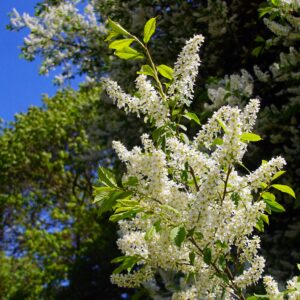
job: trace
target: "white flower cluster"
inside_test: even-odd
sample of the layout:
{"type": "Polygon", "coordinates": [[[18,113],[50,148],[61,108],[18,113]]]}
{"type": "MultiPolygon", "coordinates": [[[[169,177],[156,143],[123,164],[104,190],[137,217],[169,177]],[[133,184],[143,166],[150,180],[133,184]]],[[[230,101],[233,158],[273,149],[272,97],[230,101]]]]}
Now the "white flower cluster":
{"type": "Polygon", "coordinates": [[[240,104],[241,100],[251,97],[253,90],[253,78],[246,70],[242,69],[240,74],[233,74],[229,76],[227,75],[216,84],[211,84],[207,87],[208,89],[208,97],[213,103],[209,105],[206,105],[206,109],[213,110],[218,108],[225,104],[236,105],[240,104]]]}
{"type": "Polygon", "coordinates": [[[288,25],[283,25],[277,22],[269,20],[270,19],[264,18],[263,20],[266,26],[275,34],[279,36],[282,36],[287,37],[291,30],[291,27],[288,25]]]}
{"type": "Polygon", "coordinates": [[[286,290],[287,291],[281,292],[279,291],[277,282],[271,277],[273,276],[264,276],[263,281],[267,294],[268,299],[273,300],[281,300],[285,299],[294,300],[299,300],[300,298],[300,277],[293,277],[292,279],[287,281],[286,290]]]}
{"type": "MultiPolygon", "coordinates": [[[[151,140],[147,134],[142,136],[142,147],[135,147],[130,151],[120,142],[113,142],[113,146],[118,156],[126,165],[125,181],[130,178],[136,178],[138,184],[131,188],[134,203],[138,203],[139,211],[134,217],[120,221],[120,237],[117,243],[124,255],[138,258],[137,270],[127,273],[112,276],[112,281],[122,287],[140,286],[144,281],[153,284],[157,270],[170,271],[180,274],[179,291],[173,291],[172,299],[218,299],[222,295],[227,299],[233,299],[243,289],[260,280],[266,260],[259,255],[260,239],[252,234],[266,207],[265,202],[258,196],[256,201],[254,196],[262,182],[270,184],[272,175],[282,168],[286,161],[280,157],[273,159],[248,175],[241,175],[235,167],[241,163],[248,144],[240,138],[244,132],[250,133],[253,128],[259,108],[259,101],[253,98],[243,111],[236,107],[224,106],[214,113],[191,142],[183,142],[176,130],[167,136],[164,146],[151,140]],[[243,272],[238,271],[236,265],[243,266],[243,272]],[[230,264],[231,259],[236,260],[230,264]]],[[[149,119],[153,119],[155,127],[166,126],[172,123],[168,111],[168,105],[176,97],[177,108],[184,104],[189,105],[193,94],[193,86],[196,75],[196,67],[199,63],[198,48],[203,40],[202,36],[197,36],[187,42],[175,66],[174,82],[165,100],[161,98],[144,75],[138,77],[137,82],[138,93],[134,97],[124,93],[116,83],[108,79],[103,79],[103,86],[119,107],[138,115],[142,112],[149,119]]]]}
{"type": "Polygon", "coordinates": [[[198,73],[198,68],[200,64],[200,58],[198,53],[200,47],[204,41],[204,37],[201,35],[197,35],[187,41],[179,56],[174,68],[174,83],[170,86],[168,94],[173,99],[179,104],[183,104],[190,105],[193,98],[193,95],[195,80],[198,73]]]}
{"type": "MultiPolygon", "coordinates": [[[[67,79],[71,78],[77,70],[71,67],[70,62],[74,61],[79,58],[78,54],[83,51],[91,51],[91,49],[99,47],[100,37],[106,33],[106,29],[97,20],[92,3],[87,4],[85,8],[85,12],[81,13],[77,7],[79,1],[66,0],[61,2],[55,6],[44,4],[43,11],[36,16],[31,16],[24,12],[21,16],[16,9],[12,10],[10,22],[10,27],[14,30],[18,31],[24,27],[28,28],[30,32],[28,36],[24,38],[24,43],[22,51],[25,58],[31,60],[40,54],[44,59],[40,68],[40,73],[45,74],[59,66],[62,66],[62,73],[56,77],[57,83],[61,84],[67,79]]],[[[80,65],[85,68],[92,63],[89,60],[88,55],[82,56],[80,65]]]]}
{"type": "MultiPolygon", "coordinates": [[[[242,262],[252,264],[243,274],[234,278],[234,282],[238,287],[243,288],[257,281],[261,276],[264,265],[264,259],[258,256],[259,241],[257,237],[250,238],[257,221],[264,210],[266,204],[262,201],[254,202],[251,191],[257,189],[257,182],[264,181],[270,181],[269,174],[273,174],[284,164],[282,159],[273,160],[248,176],[240,176],[234,169],[234,163],[241,160],[246,148],[246,143],[240,141],[239,137],[244,127],[249,129],[248,119],[238,108],[222,107],[199,133],[193,144],[183,144],[177,137],[167,139],[168,156],[162,149],[156,148],[147,135],[142,138],[143,148],[135,147],[130,152],[119,142],[114,142],[114,147],[119,157],[127,166],[126,177],[136,177],[139,183],[135,191],[135,198],[144,211],[136,216],[132,221],[120,221],[122,235],[117,243],[124,254],[132,256],[137,255],[143,264],[154,270],[161,268],[165,270],[171,269],[187,275],[191,272],[196,274],[194,283],[191,290],[186,286],[181,287],[188,295],[196,293],[194,298],[182,298],[182,293],[174,295],[174,299],[198,299],[206,296],[214,290],[215,286],[222,285],[222,280],[217,277],[210,279],[215,271],[213,267],[205,263],[201,257],[197,256],[193,265],[189,263],[189,255],[192,251],[196,253],[209,245],[215,262],[222,254],[228,254],[236,246],[242,254],[242,262]],[[177,226],[184,226],[186,231],[193,230],[201,234],[201,239],[196,236],[197,246],[188,238],[179,248],[170,238],[170,231],[177,226]],[[183,172],[186,164],[192,168],[199,187],[184,184],[178,175],[183,172]],[[217,120],[226,124],[226,131],[223,135],[224,142],[213,150],[212,146],[213,140],[222,130],[217,120]],[[160,219],[160,230],[154,233],[150,239],[145,239],[145,233],[160,219]],[[204,143],[212,152],[208,155],[198,150],[200,143],[204,143]],[[230,191],[224,193],[225,180],[230,187],[230,191]],[[224,250],[220,249],[219,243],[226,245],[224,250]],[[170,169],[175,175],[170,177],[170,169]]],[[[254,99],[245,110],[248,116],[257,111],[258,101],[254,99]]],[[[128,286],[132,286],[132,281],[130,273],[128,286]]],[[[126,275],[122,275],[122,285],[126,280],[126,275]]],[[[188,182],[194,180],[190,174],[188,182]]]]}
{"type": "Polygon", "coordinates": [[[147,119],[153,120],[158,127],[163,125],[167,121],[168,117],[168,109],[166,105],[152,86],[150,82],[146,80],[146,75],[139,75],[136,81],[136,84],[138,92],[138,97],[134,97],[124,93],[117,83],[109,79],[102,79],[103,88],[107,91],[108,95],[112,98],[117,105],[118,108],[124,108],[125,111],[128,112],[136,113],[139,118],[141,114],[145,115],[145,121],[149,120],[147,119]]]}

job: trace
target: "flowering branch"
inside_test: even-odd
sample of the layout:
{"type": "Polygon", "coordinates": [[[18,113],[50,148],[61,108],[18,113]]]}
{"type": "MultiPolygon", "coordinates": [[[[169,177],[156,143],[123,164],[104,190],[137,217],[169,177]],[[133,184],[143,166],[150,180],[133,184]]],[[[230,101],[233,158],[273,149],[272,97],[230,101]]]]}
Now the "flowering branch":
{"type": "Polygon", "coordinates": [[[110,20],[110,37],[115,38],[121,35],[125,37],[110,42],[110,48],[114,49],[117,56],[124,59],[147,59],[150,65],[143,65],[136,80],[137,92],[135,96],[128,95],[114,82],[109,79],[103,79],[103,87],[119,108],[144,116],[144,121],[153,126],[152,140],[147,134],[141,135],[142,147],[135,147],[129,151],[119,142],[114,142],[113,146],[121,161],[125,163],[127,169],[123,177],[123,183],[126,187],[127,193],[116,194],[117,184],[102,174],[100,179],[104,185],[97,190],[100,207],[114,210],[111,220],[120,222],[120,237],[117,243],[124,255],[116,260],[120,265],[112,276],[112,282],[125,287],[132,287],[155,281],[155,275],[158,269],[175,272],[181,279],[172,295],[172,299],[206,299],[223,297],[230,299],[245,299],[247,287],[256,283],[262,276],[265,260],[259,255],[260,239],[254,234],[255,230],[263,231],[264,223],[269,223],[268,214],[284,210],[269,189],[277,189],[295,196],[289,187],[271,183],[283,173],[284,159],[280,157],[274,158],[254,171],[246,175],[239,173],[235,167],[241,165],[249,142],[259,141],[261,137],[251,132],[259,107],[259,101],[253,98],[242,112],[238,107],[225,106],[220,108],[199,131],[191,142],[184,132],[186,128],[179,122],[183,116],[200,124],[198,117],[193,113],[186,111],[193,97],[193,87],[200,62],[199,49],[204,39],[200,34],[187,41],[173,69],[164,65],[156,66],[151,57],[147,44],[155,31],[156,23],[155,19],[151,19],[145,24],[143,42],[126,31],[121,25],[110,20]],[[170,111],[177,112],[178,123],[174,123],[170,111]],[[144,53],[134,48],[134,42],[143,48],[144,53]],[[261,197],[254,201],[254,195],[258,190],[261,197]],[[147,76],[153,79],[156,85],[147,80],[147,76]],[[166,91],[162,87],[162,79],[166,85],[166,91]],[[234,269],[229,267],[234,261],[234,269]]]}

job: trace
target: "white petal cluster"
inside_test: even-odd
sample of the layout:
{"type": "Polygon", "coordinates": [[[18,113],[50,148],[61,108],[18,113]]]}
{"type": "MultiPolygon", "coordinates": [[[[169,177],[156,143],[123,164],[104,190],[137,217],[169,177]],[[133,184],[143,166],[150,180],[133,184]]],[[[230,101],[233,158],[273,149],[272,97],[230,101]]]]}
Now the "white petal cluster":
{"type": "MultiPolygon", "coordinates": [[[[114,142],[114,147],[120,159],[125,163],[127,168],[126,177],[136,177],[139,185],[135,188],[134,199],[139,201],[140,205],[143,209],[134,219],[120,222],[121,234],[118,245],[122,252],[127,255],[140,257],[140,263],[153,269],[172,270],[186,275],[192,272],[196,274],[194,284],[181,283],[181,292],[173,294],[173,299],[213,299],[221,294],[223,290],[216,292],[216,287],[222,286],[222,280],[212,274],[216,272],[211,265],[207,265],[200,256],[196,256],[194,264],[189,264],[189,255],[191,251],[197,252],[198,248],[203,249],[209,244],[213,260],[217,260],[222,253],[229,253],[234,248],[239,249],[240,254],[240,262],[247,266],[242,274],[233,278],[233,282],[242,289],[258,281],[263,271],[265,260],[258,255],[261,240],[256,236],[251,236],[258,220],[265,209],[265,205],[263,201],[254,202],[252,191],[258,188],[258,182],[269,180],[269,176],[282,167],[284,163],[283,159],[279,158],[272,160],[247,176],[241,176],[234,168],[234,163],[240,161],[245,151],[245,143],[240,141],[240,135],[243,129],[251,129],[254,125],[251,118],[255,120],[259,105],[258,100],[253,100],[242,113],[238,108],[224,107],[217,112],[213,116],[198,134],[194,142],[189,144],[185,144],[177,138],[173,137],[166,140],[167,155],[162,149],[156,147],[147,135],[142,135],[142,147],[134,147],[131,151],[126,149],[120,142],[114,142]],[[179,248],[170,238],[170,233],[173,227],[183,225],[187,231],[192,229],[202,234],[202,238],[196,238],[197,248],[189,238],[179,248]],[[183,183],[180,177],[187,165],[192,168],[198,187],[193,184],[189,186],[183,183]],[[145,239],[145,233],[160,219],[160,230],[154,232],[150,239],[145,239]],[[223,137],[224,142],[214,149],[212,145],[213,141],[217,136],[223,137]],[[199,151],[199,144],[204,144],[211,153],[199,151]],[[224,184],[226,180],[231,192],[224,193],[224,184]],[[226,131],[222,132],[220,121],[226,125],[226,131]],[[218,243],[224,243],[224,249],[218,248],[218,243]]],[[[127,275],[123,273],[117,281],[114,276],[113,281],[119,284],[120,279],[123,287],[127,275]]],[[[193,176],[189,173],[188,181],[193,182],[193,176]]],[[[131,274],[128,274],[130,283],[126,286],[131,286],[131,274]]]]}
{"type": "Polygon", "coordinates": [[[66,80],[71,78],[79,70],[71,66],[70,62],[80,65],[84,70],[89,68],[92,72],[95,67],[90,66],[92,63],[88,55],[82,55],[80,59],[78,54],[87,51],[99,48],[100,37],[106,33],[105,27],[98,21],[99,17],[95,13],[93,2],[87,4],[82,14],[77,6],[79,1],[66,0],[61,2],[57,5],[52,5],[42,4],[45,6],[42,12],[35,16],[31,16],[24,12],[21,16],[18,11],[14,8],[11,14],[10,23],[11,28],[16,31],[26,27],[31,32],[24,39],[24,43],[22,51],[26,59],[31,60],[40,55],[44,58],[40,70],[40,74],[45,74],[61,65],[62,71],[56,78],[56,83],[61,84],[66,80]]]}
{"type": "Polygon", "coordinates": [[[213,104],[206,105],[206,109],[213,110],[220,108],[222,105],[229,104],[230,106],[241,105],[241,102],[245,102],[243,100],[249,99],[252,95],[253,91],[253,78],[247,70],[242,69],[239,74],[226,75],[225,77],[218,82],[207,86],[208,96],[212,103],[213,104]]]}
{"type": "Polygon", "coordinates": [[[138,204],[139,210],[134,217],[120,221],[120,237],[117,243],[119,248],[127,256],[139,258],[136,269],[131,272],[112,276],[112,281],[122,287],[138,286],[146,282],[154,286],[156,272],[179,274],[178,290],[172,289],[172,299],[218,299],[225,295],[226,299],[234,299],[232,295],[261,279],[265,263],[264,257],[259,256],[260,239],[253,234],[255,226],[265,212],[266,206],[265,202],[254,197],[262,182],[269,184],[273,175],[285,165],[284,159],[278,156],[247,175],[241,174],[235,167],[240,164],[247,149],[247,143],[241,139],[243,132],[251,133],[254,126],[260,104],[257,99],[251,99],[243,111],[239,107],[223,106],[208,120],[191,142],[181,140],[180,135],[172,128],[168,108],[169,102],[179,108],[184,104],[189,105],[193,94],[193,87],[199,62],[198,50],[203,40],[203,36],[196,36],[186,43],[175,66],[174,79],[166,99],[163,100],[143,74],[136,79],[137,93],[133,96],[124,93],[117,83],[108,79],[103,79],[103,86],[118,107],[138,115],[143,114],[146,120],[153,120],[154,127],[171,126],[163,146],[144,134],[141,138],[142,145],[129,150],[120,142],[113,142],[113,147],[120,159],[126,166],[125,180],[136,177],[138,184],[130,188],[134,202],[138,204]],[[236,263],[244,267],[243,272],[231,273],[230,269],[236,266],[226,265],[227,270],[219,261],[230,256],[237,252],[236,263]],[[224,286],[224,273],[232,284],[224,286]],[[204,255],[209,250],[209,263],[204,255]],[[184,234],[183,240],[176,242],[184,234]]]}
{"type": "MultiPolygon", "coordinates": [[[[279,291],[277,282],[274,280],[272,276],[268,275],[263,277],[263,281],[267,294],[271,296],[272,298],[280,300],[279,296],[278,298],[279,291]]],[[[283,299],[282,296],[281,299],[283,299]]]]}
{"type": "Polygon", "coordinates": [[[254,125],[256,119],[256,115],[259,109],[259,101],[256,99],[252,99],[242,112],[236,107],[224,106],[213,114],[212,118],[208,121],[206,125],[202,126],[202,130],[198,134],[195,139],[194,143],[199,145],[203,144],[206,148],[211,149],[215,146],[216,139],[222,135],[222,145],[217,147],[216,151],[211,156],[218,161],[222,165],[225,163],[241,162],[245,152],[247,144],[241,141],[240,137],[243,132],[250,132],[254,125]]]}
{"type": "Polygon", "coordinates": [[[264,163],[255,171],[247,176],[247,180],[249,184],[255,188],[259,188],[261,185],[261,183],[266,183],[268,184],[271,180],[272,176],[279,170],[283,168],[283,167],[286,163],[284,159],[280,156],[276,158],[272,158],[269,162],[265,163],[264,163]]]}
{"type": "Polygon", "coordinates": [[[200,58],[198,53],[200,47],[204,41],[204,37],[201,35],[197,35],[192,38],[186,42],[186,44],[179,55],[178,59],[175,64],[174,69],[174,83],[170,87],[168,92],[169,96],[173,99],[179,104],[185,104],[189,106],[193,98],[193,95],[195,80],[198,73],[198,68],[200,64],[200,58]]]}
{"type": "Polygon", "coordinates": [[[299,281],[299,277],[293,277],[292,279],[287,282],[287,289],[291,291],[288,295],[289,299],[292,300],[298,300],[300,297],[300,290],[299,281]]]}
{"type": "Polygon", "coordinates": [[[168,119],[169,114],[168,109],[166,105],[154,89],[150,82],[147,80],[145,75],[139,75],[136,81],[137,91],[139,97],[131,96],[123,92],[121,88],[116,82],[106,78],[103,78],[102,81],[103,87],[116,104],[118,108],[123,109],[127,112],[131,112],[137,114],[138,118],[142,113],[145,117],[145,122],[148,120],[154,121],[155,125],[158,127],[162,126],[168,119]]]}
{"type": "Polygon", "coordinates": [[[128,287],[132,288],[134,287],[138,287],[142,285],[142,283],[146,282],[151,279],[153,275],[153,271],[147,266],[131,273],[126,275],[120,274],[112,274],[111,279],[112,283],[116,284],[121,287],[128,287]]]}

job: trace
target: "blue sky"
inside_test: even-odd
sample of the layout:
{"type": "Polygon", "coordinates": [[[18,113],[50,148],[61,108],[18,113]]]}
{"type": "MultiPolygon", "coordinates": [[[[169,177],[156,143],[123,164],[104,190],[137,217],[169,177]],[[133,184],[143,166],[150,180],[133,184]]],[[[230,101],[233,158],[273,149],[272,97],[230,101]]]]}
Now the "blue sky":
{"type": "Polygon", "coordinates": [[[51,76],[49,77],[38,75],[39,63],[38,61],[29,62],[24,59],[19,58],[20,52],[19,48],[22,44],[23,38],[26,34],[26,31],[17,33],[8,31],[5,27],[9,22],[8,13],[15,7],[20,13],[27,12],[33,14],[35,4],[39,1],[33,0],[0,0],[0,85],[1,89],[0,104],[0,117],[7,121],[13,120],[14,114],[20,112],[26,112],[30,105],[41,105],[42,94],[54,95],[57,88],[53,85],[51,76]]]}

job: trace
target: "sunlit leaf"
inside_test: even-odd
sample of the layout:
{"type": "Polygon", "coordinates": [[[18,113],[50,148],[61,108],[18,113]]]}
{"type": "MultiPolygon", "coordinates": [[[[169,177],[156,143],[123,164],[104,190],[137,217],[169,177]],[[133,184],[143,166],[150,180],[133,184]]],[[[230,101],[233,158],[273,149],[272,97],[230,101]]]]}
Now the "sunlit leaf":
{"type": "Polygon", "coordinates": [[[171,67],[169,67],[166,65],[162,64],[162,65],[157,66],[157,71],[158,69],[159,74],[168,79],[171,80],[173,79],[173,75],[174,71],[171,67]]]}
{"type": "Polygon", "coordinates": [[[113,31],[116,33],[128,36],[130,36],[130,33],[126,30],[117,22],[115,22],[109,18],[108,19],[108,23],[112,30],[113,31]]]}
{"type": "Polygon", "coordinates": [[[259,135],[251,133],[245,132],[246,133],[242,133],[240,137],[241,140],[245,142],[256,142],[261,140],[261,137],[259,135]]]}
{"type": "Polygon", "coordinates": [[[154,33],[156,29],[156,18],[150,18],[146,23],[144,27],[144,37],[143,41],[147,44],[151,38],[154,33]]]}
{"type": "Polygon", "coordinates": [[[274,184],[270,186],[284,193],[286,193],[293,197],[294,198],[296,198],[295,193],[292,188],[286,185],[277,184],[274,184]]]}
{"type": "Polygon", "coordinates": [[[119,39],[121,40],[116,40],[109,44],[109,47],[110,49],[121,50],[121,49],[129,47],[132,43],[132,42],[136,41],[133,39],[119,39]]]}

